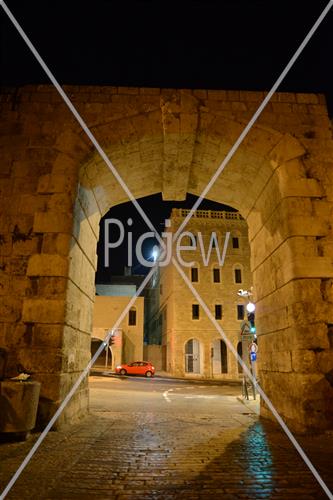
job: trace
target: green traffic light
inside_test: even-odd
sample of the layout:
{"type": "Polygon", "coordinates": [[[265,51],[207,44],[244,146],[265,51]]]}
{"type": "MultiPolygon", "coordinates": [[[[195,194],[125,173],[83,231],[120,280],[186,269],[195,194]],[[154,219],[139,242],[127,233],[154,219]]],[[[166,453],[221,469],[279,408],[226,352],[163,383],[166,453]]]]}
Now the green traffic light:
{"type": "Polygon", "coordinates": [[[255,333],[256,331],[256,327],[255,326],[251,326],[250,331],[251,333],[255,333]]]}

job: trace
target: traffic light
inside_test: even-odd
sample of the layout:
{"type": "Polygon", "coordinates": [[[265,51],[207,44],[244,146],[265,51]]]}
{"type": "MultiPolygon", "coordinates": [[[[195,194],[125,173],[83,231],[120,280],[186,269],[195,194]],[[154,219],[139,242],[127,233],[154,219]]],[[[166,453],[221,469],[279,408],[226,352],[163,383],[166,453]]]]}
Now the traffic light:
{"type": "Polygon", "coordinates": [[[109,346],[110,346],[114,345],[115,341],[115,336],[113,335],[112,334],[109,340],[109,346]]]}
{"type": "Polygon", "coordinates": [[[250,324],[250,333],[256,334],[255,319],[255,313],[253,312],[249,313],[248,314],[248,320],[250,324]]]}

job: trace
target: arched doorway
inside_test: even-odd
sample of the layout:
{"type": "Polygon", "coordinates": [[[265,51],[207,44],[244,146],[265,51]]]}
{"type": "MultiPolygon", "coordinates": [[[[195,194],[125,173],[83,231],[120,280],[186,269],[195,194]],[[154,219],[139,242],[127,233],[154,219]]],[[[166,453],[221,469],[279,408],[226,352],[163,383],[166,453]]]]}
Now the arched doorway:
{"type": "Polygon", "coordinates": [[[227,347],[225,343],[222,339],[216,339],[213,343],[213,375],[220,374],[228,374],[228,358],[227,347]]]}
{"type": "MultiPolygon", "coordinates": [[[[320,95],[276,94],[274,103],[268,105],[238,150],[209,191],[209,198],[237,208],[248,223],[254,286],[257,306],[256,319],[258,335],[260,380],[263,388],[291,427],[301,429],[309,427],[330,428],[332,423],[333,391],[329,364],[324,361],[331,355],[330,333],[332,302],[332,286],[331,167],[328,161],[332,147],[330,123],[320,95]],[[290,396],[287,403],[279,388],[282,384],[290,396]],[[274,355],[279,352],[278,364],[274,355]]],[[[127,200],[127,195],[92,147],[65,107],[54,99],[54,89],[43,88],[43,100],[38,88],[19,89],[20,100],[15,100],[15,112],[11,106],[18,93],[9,94],[2,102],[6,119],[3,128],[17,131],[17,140],[7,145],[4,159],[7,202],[4,202],[4,218],[10,221],[1,237],[7,246],[1,263],[6,275],[3,282],[4,296],[3,337],[10,352],[9,366],[22,365],[53,390],[41,394],[41,402],[50,412],[64,398],[66,387],[86,365],[89,356],[99,220],[110,207],[127,200]],[[40,112],[48,125],[44,133],[39,132],[40,112]],[[11,275],[20,275],[14,283],[7,277],[11,275]]],[[[234,93],[187,90],[141,89],[134,95],[125,89],[101,89],[97,87],[89,89],[89,96],[75,87],[70,91],[89,126],[136,198],[162,192],[165,200],[183,200],[187,191],[199,196],[263,98],[263,93],[234,93]]],[[[87,388],[83,383],[68,407],[70,415],[85,413],[84,400],[88,406],[87,388]]]]}
{"type": "Polygon", "coordinates": [[[200,342],[196,339],[191,339],[186,342],[185,347],[185,373],[200,374],[200,342]]]}

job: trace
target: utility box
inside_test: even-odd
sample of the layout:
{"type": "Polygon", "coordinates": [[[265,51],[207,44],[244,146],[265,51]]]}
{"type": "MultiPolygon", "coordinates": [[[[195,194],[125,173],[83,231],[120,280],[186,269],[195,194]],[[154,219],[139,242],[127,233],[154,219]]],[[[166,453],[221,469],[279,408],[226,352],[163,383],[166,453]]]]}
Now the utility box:
{"type": "Polygon", "coordinates": [[[2,380],[0,383],[0,433],[18,433],[25,439],[29,432],[35,427],[41,383],[36,381],[24,381],[2,380]]]}

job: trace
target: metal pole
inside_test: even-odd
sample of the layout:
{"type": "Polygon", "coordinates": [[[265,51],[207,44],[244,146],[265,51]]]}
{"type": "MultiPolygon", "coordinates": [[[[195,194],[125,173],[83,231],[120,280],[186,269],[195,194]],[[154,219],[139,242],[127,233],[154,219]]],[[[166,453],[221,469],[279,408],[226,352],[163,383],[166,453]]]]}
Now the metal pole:
{"type": "MultiPolygon", "coordinates": [[[[256,361],[252,361],[252,358],[251,361],[251,371],[254,378],[256,381],[256,361]]],[[[255,384],[251,381],[253,389],[253,399],[256,400],[256,388],[255,384]]]]}
{"type": "Polygon", "coordinates": [[[106,348],[105,364],[105,367],[107,370],[108,366],[108,361],[109,345],[109,338],[108,341],[106,348]]]}

